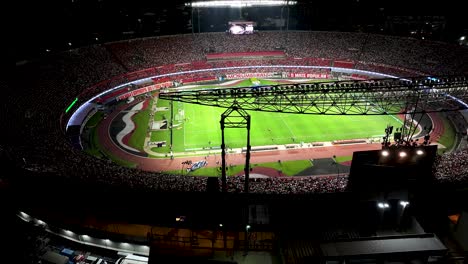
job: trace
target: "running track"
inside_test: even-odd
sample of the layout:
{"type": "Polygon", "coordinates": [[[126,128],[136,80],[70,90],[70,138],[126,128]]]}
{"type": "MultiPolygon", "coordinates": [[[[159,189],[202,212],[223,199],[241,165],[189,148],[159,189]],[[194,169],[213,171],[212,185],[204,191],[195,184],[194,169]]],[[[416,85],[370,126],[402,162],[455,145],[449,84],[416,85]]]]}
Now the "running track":
{"type": "MultiPolygon", "coordinates": [[[[137,164],[138,168],[147,171],[161,171],[182,169],[182,162],[186,160],[191,160],[195,161],[203,159],[203,156],[187,157],[175,158],[172,160],[168,158],[166,159],[147,158],[134,155],[124,151],[113,142],[108,132],[113,119],[123,110],[130,106],[124,105],[114,111],[98,125],[98,136],[102,146],[116,157],[120,159],[129,161],[137,164]]],[[[339,156],[352,156],[354,151],[359,151],[376,150],[381,149],[381,143],[374,143],[372,144],[339,145],[328,147],[320,147],[299,149],[275,151],[252,152],[250,162],[252,164],[282,160],[282,161],[291,160],[318,159],[319,158],[330,158],[334,155],[339,156]]],[[[245,154],[227,154],[226,159],[227,165],[239,165],[245,163],[245,154]]],[[[221,166],[216,164],[217,160],[221,165],[221,154],[212,155],[207,156],[208,167],[221,166]]],[[[138,103],[134,101],[131,105],[138,103]]],[[[434,126],[438,125],[435,121],[434,126]]]]}
{"type": "MultiPolygon", "coordinates": [[[[113,142],[108,132],[113,119],[123,110],[129,106],[124,105],[114,111],[98,125],[98,136],[102,146],[116,157],[120,159],[129,161],[137,164],[138,168],[147,171],[156,171],[177,170],[182,168],[181,162],[191,159],[195,161],[204,158],[200,155],[192,158],[188,157],[169,159],[163,159],[147,158],[134,155],[124,151],[113,142]]],[[[289,160],[298,160],[324,158],[329,158],[334,155],[339,156],[351,156],[354,151],[373,150],[381,149],[381,143],[374,144],[364,144],[309,148],[277,151],[251,152],[251,164],[276,161],[280,160],[284,161],[289,160]]],[[[245,163],[245,154],[226,154],[227,165],[237,165],[245,163]]],[[[212,155],[207,157],[208,167],[215,167],[218,160],[221,163],[221,154],[212,155]]],[[[139,102],[132,102],[133,105],[139,102]]]]}

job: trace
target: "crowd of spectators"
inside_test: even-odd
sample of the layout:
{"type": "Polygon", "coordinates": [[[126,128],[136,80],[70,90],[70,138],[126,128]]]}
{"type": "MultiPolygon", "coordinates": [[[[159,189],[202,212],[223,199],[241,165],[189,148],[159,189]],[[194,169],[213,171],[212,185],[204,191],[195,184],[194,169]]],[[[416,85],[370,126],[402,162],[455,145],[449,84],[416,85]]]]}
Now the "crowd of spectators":
{"type": "Polygon", "coordinates": [[[468,180],[468,147],[463,149],[457,150],[437,157],[436,161],[434,165],[434,174],[437,181],[444,183],[466,183],[468,180]]]}
{"type": "Polygon", "coordinates": [[[466,63],[468,56],[465,48],[444,43],[389,36],[360,33],[326,32],[302,32],[298,31],[282,32],[273,31],[269,32],[261,32],[251,35],[229,35],[222,33],[206,33],[191,35],[168,36],[135,40],[106,44],[108,49],[131,71],[135,71],[162,65],[183,63],[191,61],[200,61],[204,59],[206,53],[255,51],[284,50],[287,56],[301,58],[307,57],[357,61],[358,62],[391,65],[398,68],[415,70],[423,73],[441,75],[468,71],[466,63]]]}
{"type": "MultiPolygon", "coordinates": [[[[331,65],[333,59],[356,61],[355,68],[384,70],[383,65],[392,65],[392,70],[401,74],[416,72],[440,74],[467,72],[468,52],[462,48],[445,44],[385,36],[354,33],[322,32],[260,32],[251,36],[235,36],[218,33],[161,37],[112,43],[87,47],[51,55],[39,61],[32,61],[16,67],[14,89],[8,89],[6,103],[0,106],[3,129],[0,150],[11,163],[32,173],[48,173],[95,182],[138,188],[149,188],[154,190],[205,191],[207,179],[203,177],[191,177],[144,171],[122,167],[105,159],[98,159],[74,148],[67,142],[64,131],[66,120],[65,109],[78,96],[78,105],[91,96],[117,83],[126,81],[126,77],[114,78],[129,72],[153,67],[151,73],[158,74],[190,69],[192,64],[157,68],[156,66],[195,62],[197,68],[256,64],[273,65],[278,64],[299,65],[331,65]],[[284,49],[288,58],[279,60],[239,62],[203,62],[207,52],[232,52],[269,50],[284,49]],[[322,59],[292,59],[297,58],[326,58],[322,59]]],[[[347,176],[329,178],[311,177],[286,180],[273,178],[252,180],[251,192],[294,193],[343,191],[346,185],[347,176]]],[[[436,177],[442,181],[461,181],[467,179],[467,150],[447,154],[439,159],[436,168],[436,177]]],[[[242,177],[232,177],[229,181],[229,192],[242,191],[242,177]]],[[[242,72],[242,69],[228,72],[242,72]]],[[[260,68],[256,71],[267,71],[260,68]]],[[[214,74],[225,74],[221,71],[214,74]]]]}
{"type": "MultiPolygon", "coordinates": [[[[346,190],[349,177],[341,175],[342,176],[328,176],[294,177],[280,177],[258,178],[252,178],[249,182],[249,192],[252,193],[275,194],[299,194],[322,193],[329,193],[342,192],[346,190]]],[[[237,193],[244,192],[244,176],[233,176],[227,178],[227,191],[230,192],[237,193]]],[[[218,183],[221,185],[221,178],[218,183]]]]}

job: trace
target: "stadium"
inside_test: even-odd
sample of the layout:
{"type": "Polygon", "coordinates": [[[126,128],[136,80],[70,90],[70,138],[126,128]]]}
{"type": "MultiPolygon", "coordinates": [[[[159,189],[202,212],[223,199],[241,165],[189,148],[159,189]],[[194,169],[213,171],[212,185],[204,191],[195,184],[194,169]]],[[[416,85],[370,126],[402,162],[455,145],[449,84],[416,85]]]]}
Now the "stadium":
{"type": "MultiPolygon", "coordinates": [[[[200,102],[199,97],[188,103],[182,99],[170,100],[164,94],[189,92],[220,97],[215,91],[226,89],[253,89],[305,85],[331,85],[401,78],[425,78],[429,76],[459,76],[466,81],[468,55],[467,48],[444,43],[365,33],[310,31],[261,31],[244,35],[227,34],[223,32],[171,35],[104,43],[68,50],[17,66],[14,85],[2,107],[3,134],[1,147],[2,159],[13,172],[2,181],[11,191],[26,219],[32,215],[42,219],[47,218],[58,230],[73,229],[77,233],[93,226],[95,237],[110,237],[139,244],[127,234],[124,239],[98,224],[93,225],[85,214],[109,221],[170,226],[176,216],[188,217],[187,223],[177,223],[178,228],[207,229],[217,225],[235,230],[246,223],[260,229],[262,225],[252,221],[247,212],[252,204],[274,204],[289,213],[291,225],[308,223],[299,219],[301,208],[310,203],[320,212],[338,217],[349,210],[353,195],[349,194],[348,181],[349,169],[354,152],[381,150],[386,126],[403,127],[406,119],[401,108],[393,107],[393,114],[371,114],[382,112],[369,103],[369,114],[341,115],[299,114],[264,105],[260,111],[248,111],[252,122],[250,138],[251,142],[250,168],[244,168],[246,153],[245,130],[226,130],[226,158],[222,161],[221,115],[229,107],[200,102]],[[227,170],[227,194],[220,191],[222,164],[227,170]],[[244,189],[244,173],[250,169],[249,189],[244,189]],[[343,210],[338,213],[324,207],[322,201],[343,210]],[[52,197],[61,199],[52,205],[44,205],[52,197]],[[319,160],[329,162],[322,169],[319,160]]],[[[414,128],[414,139],[430,136],[427,145],[439,146],[434,166],[428,169],[433,173],[430,190],[450,191],[468,185],[466,135],[467,123],[466,102],[461,101],[455,104],[458,111],[440,111],[441,105],[426,106],[427,113],[421,115],[420,124],[414,128]]],[[[237,240],[229,235],[227,248],[234,250],[237,240]]],[[[322,220],[308,220],[320,226],[322,220]]],[[[275,248],[274,244],[265,244],[265,248],[275,248]]],[[[431,195],[424,193],[419,195],[425,199],[431,195]]]]}
{"type": "MultiPolygon", "coordinates": [[[[78,125],[71,123],[73,119],[67,120],[73,112],[64,113],[71,101],[78,99],[77,107],[80,102],[85,102],[93,97],[105,103],[100,103],[99,108],[107,104],[113,107],[135,91],[140,92],[145,89],[172,85],[175,80],[184,83],[201,83],[215,80],[219,74],[240,81],[240,86],[247,86],[250,80],[244,81],[243,76],[272,76],[277,71],[284,75],[311,76],[317,76],[322,79],[339,78],[380,78],[392,76],[399,76],[403,77],[416,76],[442,75],[448,73],[453,74],[455,69],[463,74],[464,58],[455,54],[446,47],[437,46],[424,48],[424,53],[408,61],[418,61],[427,56],[426,53],[435,53],[445,47],[444,58],[433,58],[452,62],[453,66],[446,65],[451,69],[430,69],[430,65],[423,65],[415,71],[413,65],[400,66],[401,62],[394,60],[399,55],[380,53],[378,57],[373,54],[376,50],[384,50],[378,44],[387,45],[388,41],[393,41],[395,46],[405,46],[412,50],[411,43],[399,43],[400,39],[380,36],[371,36],[373,47],[369,47],[369,53],[356,54],[352,47],[360,47],[359,39],[364,39],[359,34],[322,32],[288,32],[288,42],[298,43],[298,48],[290,44],[283,58],[268,59],[269,53],[265,59],[250,60],[249,56],[259,56],[256,51],[273,50],[278,44],[271,41],[272,39],[285,40],[281,33],[275,32],[261,32],[249,39],[232,39],[222,33],[203,34],[194,38],[199,38],[193,45],[202,45],[209,40],[216,39],[220,43],[206,44],[218,47],[226,47],[226,56],[237,56],[235,52],[241,52],[246,49],[246,40],[252,41],[251,52],[229,60],[203,61],[205,54],[191,53],[192,44],[188,41],[195,41],[192,36],[171,36],[159,39],[148,39],[139,41],[111,43],[106,50],[101,46],[96,46],[74,52],[78,54],[68,54],[78,60],[82,57],[101,58],[101,61],[84,64],[99,68],[109,69],[111,77],[96,82],[90,81],[89,86],[70,93],[70,97],[59,101],[64,103],[56,114],[60,112],[61,129],[49,134],[61,135],[61,143],[66,145],[66,136],[76,144],[80,145],[82,136],[80,134],[76,134],[74,130],[82,131],[83,120],[92,118],[93,115],[80,116],[78,125]],[[161,54],[177,54],[171,47],[181,47],[177,43],[185,43],[190,51],[186,54],[182,54],[171,59],[167,55],[163,58],[168,62],[142,61],[140,66],[133,65],[132,60],[125,57],[131,54],[143,54],[141,60],[153,58],[161,58],[161,54]],[[106,54],[107,50],[115,50],[115,54],[121,57],[120,61],[129,61],[128,65],[123,65],[131,72],[128,72],[110,58],[111,54],[106,54]],[[303,49],[300,45],[317,47],[318,54],[314,54],[312,50],[304,54],[303,49]],[[354,69],[358,73],[347,73],[339,72],[339,69],[354,69]],[[160,54],[146,48],[154,46],[161,47],[160,54]],[[338,37],[342,43],[329,43],[338,37]],[[152,68],[144,69],[147,65],[160,65],[152,68]],[[452,58],[448,59],[446,54],[454,54],[452,58]],[[360,61],[356,63],[356,56],[360,55],[360,61]],[[299,68],[308,66],[318,67],[320,68],[299,68]],[[193,61],[183,60],[191,57],[193,61]],[[245,44],[234,43],[236,40],[245,44]],[[119,71],[124,73],[116,76],[119,71]],[[321,57],[327,53],[327,58],[321,57]],[[257,45],[263,41],[264,45],[257,45]],[[209,70],[214,68],[223,70],[209,70]],[[341,75],[335,77],[330,75],[341,75]],[[193,73],[193,69],[198,72],[193,73]],[[78,139],[73,138],[78,135],[78,139]],[[258,67],[269,66],[264,68],[258,67]]],[[[252,141],[253,146],[271,145],[273,141],[276,145],[301,144],[319,144],[323,141],[330,141],[359,139],[357,141],[365,139],[367,143],[369,138],[379,140],[384,134],[384,130],[387,125],[401,126],[402,121],[393,116],[361,117],[326,117],[327,120],[336,119],[328,123],[323,123],[323,117],[308,116],[304,117],[273,113],[267,116],[263,115],[255,116],[258,120],[267,119],[272,119],[278,116],[283,121],[273,122],[266,127],[252,127],[253,136],[252,141]],[[317,128],[324,127],[330,128],[332,123],[336,124],[337,128],[328,132],[317,130],[303,130],[291,131],[291,125],[295,130],[301,122],[306,122],[305,118],[317,123],[317,128]],[[358,123],[360,126],[346,127],[349,118],[354,120],[348,123],[358,123]],[[270,137],[264,136],[273,129],[277,134],[270,137]],[[292,119],[290,125],[284,121],[285,118],[292,119]],[[365,127],[366,122],[375,126],[365,127]]],[[[210,143],[219,150],[220,142],[220,131],[216,124],[222,110],[208,110],[217,111],[207,116],[199,116],[200,120],[215,119],[215,122],[205,123],[196,119],[195,112],[206,112],[203,107],[195,108],[193,106],[184,111],[191,127],[183,129],[173,129],[174,139],[174,154],[177,158],[177,152],[185,152],[184,156],[190,156],[189,150],[195,149],[200,150],[210,147],[210,143]],[[181,144],[175,141],[185,138],[186,144],[181,144]],[[210,140],[196,139],[208,135],[210,140]],[[208,130],[213,131],[214,134],[207,134],[208,130]],[[201,127],[209,128],[201,131],[201,127]]],[[[145,169],[145,163],[137,164],[142,170],[164,171],[164,162],[170,158],[168,132],[159,138],[152,134],[149,139],[155,142],[159,140],[166,146],[156,150],[155,154],[164,153],[165,159],[150,162],[154,169],[145,169]]],[[[26,166],[44,166],[48,163],[42,164],[29,163],[27,155],[31,154],[50,161],[49,154],[38,151],[27,151],[19,161],[26,160],[26,166]]],[[[52,109],[44,111],[34,111],[26,107],[24,115],[29,120],[34,121],[41,120],[46,117],[35,117],[35,115],[43,115],[52,109]]],[[[242,137],[233,138],[233,144],[228,144],[232,148],[242,148],[242,137]]],[[[437,124],[432,124],[433,130],[443,130],[443,124],[439,117],[435,116],[431,120],[439,120],[437,124]]],[[[61,155],[63,159],[73,159],[78,158],[87,160],[92,158],[84,154],[77,153],[77,157],[68,157],[61,155]]],[[[285,159],[278,155],[263,160],[270,162],[285,159]]],[[[188,159],[186,157],[177,159],[171,163],[177,164],[175,170],[180,168],[181,161],[188,159]]],[[[142,93],[132,104],[147,98],[147,93],[142,93]]],[[[170,104],[162,100],[155,107],[166,107],[170,104]]],[[[371,146],[375,149],[381,148],[380,141],[371,146]]],[[[90,107],[96,112],[98,103],[93,103],[90,107]]],[[[48,153],[48,148],[42,145],[37,147],[48,153]]],[[[143,148],[143,143],[134,143],[134,147],[143,148]]],[[[93,163],[98,164],[104,161],[99,159],[93,159],[93,163]]],[[[325,153],[329,158],[336,155],[332,152],[325,153]]],[[[130,150],[142,154],[131,146],[126,147],[130,150]]],[[[123,162],[129,162],[123,157],[115,157],[123,162]]],[[[36,125],[27,125],[33,129],[41,129],[36,125]]],[[[79,152],[81,145],[72,150],[75,153],[79,152]]],[[[259,80],[271,85],[274,81],[259,80]]],[[[47,137],[47,141],[57,142],[53,138],[47,137]]],[[[121,139],[127,136],[127,140],[133,140],[126,135],[120,135],[121,139]]],[[[213,156],[210,164],[217,164],[213,156]]],[[[204,156],[209,155],[206,151],[200,151],[204,156]]],[[[344,152],[348,155],[341,156],[352,156],[351,152],[344,152]]],[[[51,164],[48,170],[52,170],[55,165],[51,164]]],[[[140,126],[148,126],[148,120],[145,125],[141,122],[140,126]]],[[[353,150],[359,150],[359,143],[353,150]]],[[[316,82],[318,78],[308,78],[316,82]]],[[[48,100],[52,100],[52,95],[48,95],[48,100]]],[[[108,142],[109,146],[117,144],[108,142]]],[[[443,136],[438,134],[432,138],[443,136]]],[[[120,145],[126,146],[121,140],[120,145]]],[[[118,151],[112,155],[119,155],[118,151]]],[[[191,152],[196,156],[196,151],[191,152]]],[[[171,113],[177,117],[177,113],[171,113]]],[[[103,167],[109,167],[108,163],[103,167]]],[[[159,116],[160,122],[163,117],[159,116]]],[[[119,165],[115,167],[122,169],[119,165]]],[[[277,57],[277,53],[272,53],[277,57]]],[[[53,82],[49,78],[48,82],[53,82]]],[[[369,148],[369,144],[364,145],[369,148]]],[[[284,155],[287,160],[288,155],[284,155]]],[[[281,78],[277,80],[286,80],[281,78]]]]}

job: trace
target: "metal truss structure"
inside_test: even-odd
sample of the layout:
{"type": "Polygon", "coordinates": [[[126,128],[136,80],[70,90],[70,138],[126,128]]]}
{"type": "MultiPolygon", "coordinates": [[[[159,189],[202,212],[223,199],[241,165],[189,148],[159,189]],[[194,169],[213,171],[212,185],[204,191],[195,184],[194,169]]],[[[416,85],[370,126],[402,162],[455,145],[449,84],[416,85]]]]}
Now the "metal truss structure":
{"type": "MultiPolygon", "coordinates": [[[[250,116],[245,110],[286,113],[326,115],[375,115],[404,114],[404,125],[401,130],[402,136],[400,143],[409,144],[423,115],[430,112],[441,112],[468,109],[468,77],[464,76],[446,76],[438,77],[398,78],[324,82],[270,85],[253,87],[183,90],[175,91],[164,91],[159,94],[159,98],[173,101],[227,108],[221,116],[222,144],[222,190],[226,193],[226,148],[224,140],[224,128],[247,128],[247,145],[245,171],[245,192],[249,193],[250,131],[250,116]]],[[[386,128],[387,140],[390,135],[386,128]]]]}
{"type": "Polygon", "coordinates": [[[247,137],[246,160],[244,169],[245,181],[244,180],[245,185],[244,189],[247,194],[249,191],[249,181],[250,159],[250,152],[251,148],[250,143],[250,130],[251,124],[250,120],[250,115],[237,104],[234,104],[223,113],[222,113],[220,122],[222,135],[222,142],[221,146],[222,152],[222,189],[225,193],[227,189],[226,168],[226,150],[227,148],[225,144],[225,128],[243,128],[247,129],[247,137]]]}
{"type": "Polygon", "coordinates": [[[405,113],[422,113],[460,110],[468,108],[463,102],[468,102],[468,76],[446,76],[440,77],[395,78],[345,81],[270,85],[253,87],[206,89],[186,90],[163,92],[159,93],[159,98],[175,101],[226,108],[230,108],[234,102],[245,110],[288,113],[328,115],[379,115],[405,113]]]}

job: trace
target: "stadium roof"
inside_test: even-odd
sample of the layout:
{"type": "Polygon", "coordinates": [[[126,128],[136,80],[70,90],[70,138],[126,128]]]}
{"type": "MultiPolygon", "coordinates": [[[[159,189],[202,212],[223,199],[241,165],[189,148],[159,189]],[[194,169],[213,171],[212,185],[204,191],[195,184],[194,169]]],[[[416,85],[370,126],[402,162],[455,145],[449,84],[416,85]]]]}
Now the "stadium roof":
{"type": "Polygon", "coordinates": [[[320,246],[324,256],[332,258],[335,257],[370,257],[385,254],[409,254],[442,255],[448,250],[437,237],[432,235],[423,235],[425,236],[411,237],[400,237],[381,239],[383,238],[368,240],[356,241],[338,242],[322,244],[320,246]]]}

